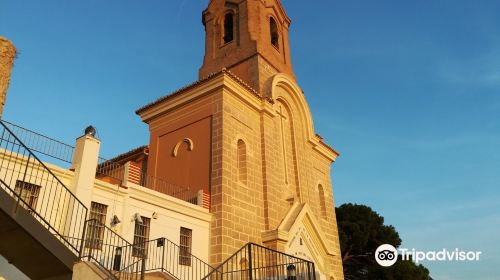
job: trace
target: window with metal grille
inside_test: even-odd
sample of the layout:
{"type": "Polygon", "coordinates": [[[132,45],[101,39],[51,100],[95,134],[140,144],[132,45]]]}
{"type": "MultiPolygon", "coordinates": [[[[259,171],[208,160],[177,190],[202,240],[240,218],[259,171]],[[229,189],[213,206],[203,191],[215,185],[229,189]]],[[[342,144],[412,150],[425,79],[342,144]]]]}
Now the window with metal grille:
{"type": "Polygon", "coordinates": [[[146,245],[149,240],[150,224],[150,219],[145,217],[141,216],[141,222],[136,220],[135,223],[134,237],[133,250],[133,256],[138,257],[145,257],[147,253],[147,250],[146,245]]]}
{"type": "Polygon", "coordinates": [[[100,250],[102,248],[103,242],[104,229],[105,225],[107,208],[109,206],[95,202],[91,202],[91,206],[89,215],[89,219],[87,233],[86,243],[86,247],[100,250]]]}
{"type": "Polygon", "coordinates": [[[15,186],[15,193],[20,196],[20,197],[29,207],[27,208],[35,209],[37,202],[41,186],[30,183],[28,183],[23,181],[17,180],[15,186]]]}
{"type": "Polygon", "coordinates": [[[181,227],[180,230],[180,247],[179,260],[179,264],[182,265],[191,266],[191,260],[192,238],[192,230],[187,228],[181,227]]]}

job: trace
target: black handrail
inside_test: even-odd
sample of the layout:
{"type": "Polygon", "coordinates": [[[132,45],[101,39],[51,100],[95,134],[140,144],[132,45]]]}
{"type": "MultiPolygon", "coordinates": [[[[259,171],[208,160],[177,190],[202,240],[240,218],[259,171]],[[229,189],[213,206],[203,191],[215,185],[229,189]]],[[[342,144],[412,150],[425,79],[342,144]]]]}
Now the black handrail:
{"type": "Polygon", "coordinates": [[[146,250],[145,267],[147,272],[154,271],[158,271],[165,272],[171,276],[172,278],[185,280],[186,279],[199,280],[206,275],[211,272],[214,268],[189,252],[181,249],[181,247],[173,242],[165,238],[157,238],[159,239],[149,240],[145,246],[146,250]]]}
{"type": "MultiPolygon", "coordinates": [[[[4,126],[8,127],[12,134],[16,136],[23,144],[33,152],[42,156],[43,158],[48,157],[58,160],[62,162],[71,164],[75,147],[37,132],[20,126],[6,120],[2,120],[4,126]]],[[[197,205],[196,195],[198,190],[197,188],[183,187],[152,176],[144,176],[141,180],[141,185],[151,189],[185,201],[197,205]]],[[[96,172],[97,177],[110,177],[113,184],[121,184],[124,176],[124,165],[118,162],[99,157],[96,172]]]]}
{"type": "Polygon", "coordinates": [[[298,275],[297,279],[316,280],[314,263],[306,260],[253,243],[249,243],[240,249],[215,269],[189,252],[181,250],[180,246],[164,238],[148,241],[143,244],[131,244],[102,223],[94,219],[86,220],[88,209],[34,153],[0,119],[0,187],[6,190],[17,201],[18,205],[25,208],[43,225],[77,255],[95,263],[105,270],[109,277],[115,279],[138,279],[139,275],[143,280],[145,271],[157,271],[164,272],[177,279],[213,279],[220,280],[238,278],[244,279],[283,278],[292,279],[291,275],[298,275]]]}
{"type": "Polygon", "coordinates": [[[197,205],[197,193],[199,190],[199,188],[184,187],[174,184],[163,179],[152,176],[144,176],[143,180],[142,185],[147,188],[182,200],[197,205]]]}
{"type": "Polygon", "coordinates": [[[109,160],[99,157],[98,160],[98,164],[96,170],[96,176],[104,176],[109,177],[117,181],[118,184],[121,184],[124,177],[125,166],[122,164],[109,160]]]}
{"type": "Polygon", "coordinates": [[[90,219],[85,222],[87,230],[85,237],[82,243],[84,246],[79,257],[84,260],[92,261],[108,272],[108,277],[112,277],[118,279],[138,279],[140,273],[143,271],[142,260],[145,256],[137,253],[137,248],[104,224],[95,219],[90,219]]]}
{"type": "MultiPolygon", "coordinates": [[[[29,152],[30,155],[36,159],[37,163],[44,167],[44,169],[48,172],[60,183],[62,187],[68,191],[70,190],[61,182],[59,178],[55,175],[53,173],[35,154],[31,152],[31,149],[24,144],[8,127],[4,125],[3,120],[0,120],[0,122],[5,130],[7,130],[11,135],[13,137],[17,140],[19,144],[17,145],[20,145],[29,152]]],[[[83,204],[75,195],[74,197],[79,203],[83,205],[83,204]]],[[[0,141],[4,140],[2,138],[0,141]]]]}
{"type": "MultiPolygon", "coordinates": [[[[69,239],[76,239],[70,237],[60,235],[57,231],[57,229],[55,228],[49,223],[31,206],[29,202],[28,202],[14,190],[9,187],[2,179],[0,179],[0,183],[4,188],[12,197],[18,201],[18,207],[20,203],[21,204],[23,204],[21,206],[27,210],[30,214],[34,215],[37,220],[41,223],[45,224],[45,225],[49,231],[55,233],[55,234],[60,240],[62,242],[68,246],[72,247],[74,251],[75,250],[77,249],[72,245],[75,245],[71,242],[67,240],[69,239]]],[[[80,238],[75,238],[78,240],[80,240],[80,238]]]]}
{"type": "Polygon", "coordinates": [[[201,279],[204,280],[247,279],[300,279],[315,280],[316,278],[314,263],[310,261],[253,243],[248,243],[215,268],[211,273],[201,279]]]}
{"type": "Polygon", "coordinates": [[[8,191],[11,196],[17,199],[19,205],[25,208],[43,225],[80,258],[87,257],[88,261],[93,261],[103,268],[109,277],[115,277],[112,273],[112,269],[103,257],[102,248],[108,249],[120,247],[120,251],[124,250],[124,259],[122,264],[126,265],[127,277],[117,277],[127,279],[137,274],[137,270],[130,271],[127,252],[132,252],[132,245],[108,228],[94,220],[86,220],[88,209],[61,181],[4,123],[0,120],[0,166],[1,182],[0,187],[8,191]],[[113,247],[97,243],[97,233],[101,237],[114,241],[113,247]]]}
{"type": "Polygon", "coordinates": [[[77,238],[83,236],[88,209],[61,181],[9,128],[4,122],[0,120],[0,174],[3,187],[7,186],[11,193],[17,195],[20,204],[22,200],[23,207],[28,208],[48,230],[52,232],[78,256],[82,245],[74,242],[65,237],[77,238]]]}
{"type": "Polygon", "coordinates": [[[62,161],[67,163],[71,163],[74,150],[74,147],[58,140],[54,139],[18,125],[5,120],[1,120],[6,126],[10,127],[12,132],[16,131],[15,135],[28,147],[33,151],[62,161]]]}
{"type": "MultiPolygon", "coordinates": [[[[114,271],[112,277],[107,278],[107,280],[120,279],[122,274],[126,274],[124,275],[130,274],[129,270],[133,270],[135,265],[136,269],[139,267],[140,264],[142,267],[143,259],[138,259],[138,260],[127,266],[117,271],[114,271]]],[[[134,278],[135,279],[137,278],[138,274],[139,273],[137,273],[134,278]]],[[[142,271],[141,272],[141,278],[143,274],[144,275],[142,271]]]]}

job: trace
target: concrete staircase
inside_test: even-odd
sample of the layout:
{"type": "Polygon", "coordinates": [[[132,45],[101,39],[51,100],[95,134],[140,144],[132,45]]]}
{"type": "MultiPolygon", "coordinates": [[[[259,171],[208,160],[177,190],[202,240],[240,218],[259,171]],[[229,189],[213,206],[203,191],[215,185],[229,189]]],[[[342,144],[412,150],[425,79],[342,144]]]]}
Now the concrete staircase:
{"type": "MultiPolygon", "coordinates": [[[[52,172],[33,152],[43,150],[27,146],[11,131],[15,131],[31,142],[36,143],[49,138],[6,122],[0,120],[0,254],[31,279],[63,280],[76,279],[88,280],[97,279],[141,279],[142,266],[153,270],[144,274],[145,279],[156,280],[178,280],[183,279],[198,280],[210,272],[213,268],[195,256],[191,256],[193,267],[180,269],[177,262],[164,262],[151,264],[149,258],[139,259],[134,252],[135,246],[109,228],[95,220],[87,220],[87,208],[52,172]],[[112,260],[117,249],[123,255],[118,265],[118,271],[114,271],[115,265],[112,260]],[[96,228],[102,228],[104,232],[95,232],[96,228]],[[102,240],[106,240],[107,244],[102,244],[102,240]]],[[[162,237],[164,244],[170,245],[167,250],[165,245],[158,254],[173,256],[179,255],[179,246],[162,237]]],[[[147,242],[151,247],[149,252],[159,250],[155,240],[147,242]]],[[[46,152],[40,152],[45,156],[51,156],[46,152]]]]}
{"type": "Polygon", "coordinates": [[[0,188],[0,253],[12,264],[29,277],[33,279],[71,279],[73,265],[78,259],[78,257],[40,224],[32,215],[29,211],[19,206],[15,200],[5,190],[0,188]]]}
{"type": "MultiPolygon", "coordinates": [[[[109,280],[110,278],[109,274],[100,267],[93,262],[81,261],[74,265],[73,270],[73,276],[72,280],[109,280]]],[[[150,272],[144,274],[144,280],[180,280],[164,272],[150,272]]],[[[126,275],[121,275],[120,279],[130,279],[137,280],[141,279],[139,275],[133,275],[130,274],[126,275]]]]}

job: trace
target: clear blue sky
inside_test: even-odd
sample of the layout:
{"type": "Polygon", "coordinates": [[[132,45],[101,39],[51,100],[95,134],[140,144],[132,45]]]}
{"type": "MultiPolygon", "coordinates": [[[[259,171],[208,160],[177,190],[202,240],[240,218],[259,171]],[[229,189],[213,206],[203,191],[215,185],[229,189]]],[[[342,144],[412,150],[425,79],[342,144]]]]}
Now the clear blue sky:
{"type": "MultiPolygon", "coordinates": [[[[497,279],[500,254],[500,94],[500,1],[431,0],[411,1],[312,1],[285,0],[284,4],[292,21],[290,37],[294,70],[311,108],[317,131],[342,154],[332,169],[336,205],[348,202],[367,204],[386,218],[386,222],[395,226],[402,238],[404,247],[426,250],[452,249],[477,250],[483,251],[482,260],[476,263],[426,263],[435,279],[497,279]]],[[[197,70],[201,64],[204,48],[204,31],[201,22],[201,13],[208,1],[176,0],[125,1],[121,0],[55,1],[25,1],[3,0],[0,11],[0,34],[10,38],[19,49],[3,118],[69,143],[82,133],[82,129],[89,124],[95,125],[102,141],[102,156],[110,157],[148,142],[148,129],[135,114],[135,109],[197,79],[197,70]]]]}

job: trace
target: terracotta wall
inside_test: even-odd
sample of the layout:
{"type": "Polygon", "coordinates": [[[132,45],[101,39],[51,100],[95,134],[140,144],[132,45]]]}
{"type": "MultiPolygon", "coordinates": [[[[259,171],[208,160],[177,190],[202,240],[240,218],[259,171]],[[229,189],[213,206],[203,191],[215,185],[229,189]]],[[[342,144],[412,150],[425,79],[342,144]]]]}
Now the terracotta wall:
{"type": "Polygon", "coordinates": [[[210,193],[211,147],[212,139],[211,135],[212,127],[212,109],[211,100],[200,100],[190,105],[179,109],[152,122],[150,128],[151,133],[150,144],[150,156],[148,160],[148,169],[147,173],[148,177],[153,177],[175,185],[181,189],[189,188],[195,193],[200,190],[210,193]],[[174,156],[174,149],[177,150],[174,156]]]}

